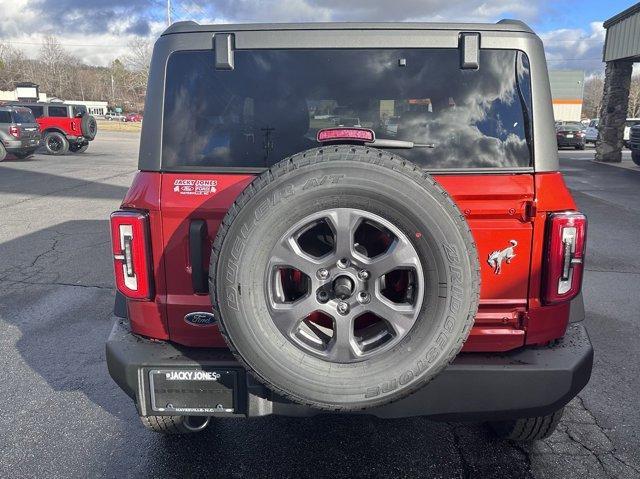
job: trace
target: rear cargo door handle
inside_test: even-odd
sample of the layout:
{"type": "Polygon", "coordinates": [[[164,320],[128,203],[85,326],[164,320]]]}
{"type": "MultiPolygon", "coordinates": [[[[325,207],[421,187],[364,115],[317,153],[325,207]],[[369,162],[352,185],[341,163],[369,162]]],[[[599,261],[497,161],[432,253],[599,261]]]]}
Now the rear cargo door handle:
{"type": "Polygon", "coordinates": [[[204,294],[208,293],[208,287],[207,276],[203,264],[204,253],[203,249],[207,235],[207,228],[205,220],[192,220],[189,227],[189,246],[190,260],[192,271],[192,284],[194,292],[200,294],[204,294]]]}

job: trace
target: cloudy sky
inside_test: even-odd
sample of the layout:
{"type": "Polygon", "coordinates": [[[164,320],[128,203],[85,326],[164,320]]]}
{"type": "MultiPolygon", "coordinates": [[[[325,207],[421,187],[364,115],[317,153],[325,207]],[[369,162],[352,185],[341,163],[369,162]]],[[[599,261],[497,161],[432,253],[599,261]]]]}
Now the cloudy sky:
{"type": "MultiPolygon", "coordinates": [[[[171,0],[172,21],[193,20],[203,23],[342,21],[484,21],[493,22],[501,18],[516,18],[526,21],[544,40],[550,67],[556,69],[572,68],[583,69],[590,73],[602,70],[601,55],[604,38],[603,21],[634,4],[628,0],[324,0],[171,0]]],[[[167,0],[0,0],[0,43],[6,43],[23,50],[30,56],[37,55],[39,45],[45,35],[54,34],[66,48],[89,64],[104,65],[123,54],[130,42],[138,37],[156,38],[167,25],[167,0]]]]}

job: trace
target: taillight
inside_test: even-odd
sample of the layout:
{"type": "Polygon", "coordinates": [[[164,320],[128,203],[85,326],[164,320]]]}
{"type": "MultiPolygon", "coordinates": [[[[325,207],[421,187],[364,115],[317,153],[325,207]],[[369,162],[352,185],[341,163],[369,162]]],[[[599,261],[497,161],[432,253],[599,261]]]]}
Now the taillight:
{"type": "Polygon", "coordinates": [[[551,213],[547,220],[547,236],[544,289],[544,303],[552,304],[570,300],[580,292],[582,282],[586,241],[587,220],[584,214],[576,212],[551,213]]]}
{"type": "Polygon", "coordinates": [[[16,138],[20,138],[20,130],[17,126],[13,125],[12,124],[9,128],[9,134],[14,137],[16,138]]]}
{"type": "Polygon", "coordinates": [[[148,215],[142,212],[120,210],[111,214],[112,254],[113,252],[115,280],[118,290],[127,297],[133,299],[150,299],[152,295],[151,278],[151,254],[149,242],[149,224],[148,215]]]}

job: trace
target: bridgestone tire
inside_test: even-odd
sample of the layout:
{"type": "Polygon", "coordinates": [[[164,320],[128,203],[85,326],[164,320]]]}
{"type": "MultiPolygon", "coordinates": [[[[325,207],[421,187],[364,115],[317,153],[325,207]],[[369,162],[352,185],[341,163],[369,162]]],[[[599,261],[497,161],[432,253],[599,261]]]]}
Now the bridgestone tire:
{"type": "Polygon", "coordinates": [[[467,222],[452,200],[433,178],[412,163],[385,151],[357,146],[333,146],[309,150],[283,160],[255,179],[238,197],[223,220],[213,245],[210,268],[210,291],[214,311],[219,317],[220,329],[234,355],[257,379],[279,394],[299,403],[326,410],[357,410],[383,405],[407,396],[426,384],[447,366],[461,349],[470,331],[478,308],[480,284],[478,254],[467,222]],[[408,334],[391,349],[363,361],[350,363],[334,363],[305,352],[281,333],[271,318],[265,286],[268,274],[267,267],[272,248],[285,232],[302,219],[329,208],[347,208],[366,211],[381,217],[405,233],[418,255],[425,279],[425,290],[417,318],[408,334]]]}
{"type": "Polygon", "coordinates": [[[44,145],[46,150],[48,154],[57,156],[64,155],[68,152],[69,148],[69,143],[65,136],[58,132],[50,132],[45,135],[44,140],[44,145]],[[52,141],[60,145],[59,149],[54,149],[52,141]]]}
{"type": "Polygon", "coordinates": [[[562,408],[554,413],[544,416],[507,421],[490,423],[490,425],[499,437],[516,442],[529,442],[544,439],[548,437],[553,433],[562,417],[565,408],[562,408]]]}
{"type": "Polygon", "coordinates": [[[6,158],[7,154],[7,152],[4,146],[0,141],[0,161],[2,161],[6,158]]]}
{"type": "Polygon", "coordinates": [[[631,154],[632,160],[637,166],[640,166],[640,151],[632,150],[631,154]]]}
{"type": "Polygon", "coordinates": [[[93,140],[97,133],[97,122],[95,118],[91,115],[86,114],[82,118],[81,123],[81,127],[83,136],[89,140],[93,140]]]}
{"type": "MultiPolygon", "coordinates": [[[[193,426],[199,426],[200,422],[192,425],[188,422],[195,419],[187,416],[139,416],[144,427],[154,432],[167,435],[177,435],[192,434],[204,430],[208,424],[201,428],[193,426]]],[[[197,421],[203,421],[209,418],[196,418],[197,421]]]]}

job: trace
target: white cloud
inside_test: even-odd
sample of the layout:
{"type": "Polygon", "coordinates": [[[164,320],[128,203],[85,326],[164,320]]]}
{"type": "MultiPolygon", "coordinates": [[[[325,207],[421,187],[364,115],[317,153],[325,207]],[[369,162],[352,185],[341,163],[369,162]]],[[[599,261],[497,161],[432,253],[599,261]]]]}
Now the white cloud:
{"type": "Polygon", "coordinates": [[[606,31],[603,26],[602,22],[591,22],[588,30],[578,29],[562,29],[554,30],[540,34],[544,44],[548,62],[551,69],[578,69],[585,70],[588,74],[602,71],[604,65],[602,61],[602,50],[604,43],[606,31]]]}
{"type": "MultiPolygon", "coordinates": [[[[209,4],[193,0],[173,0],[173,20],[193,19],[201,23],[341,21],[449,21],[492,22],[505,17],[518,18],[531,23],[536,21],[545,9],[543,0],[408,0],[247,0],[218,0],[209,4]]],[[[55,34],[68,51],[79,57],[86,63],[104,66],[126,53],[128,43],[141,34],[155,39],[164,29],[162,1],[154,9],[141,8],[136,1],[122,0],[12,0],[12,8],[4,8],[0,17],[0,42],[7,42],[24,51],[29,57],[35,57],[45,35],[55,34]],[[60,6],[52,13],[52,2],[60,6]]],[[[551,69],[583,69],[590,73],[602,71],[601,53],[605,32],[601,22],[594,22],[586,29],[559,29],[541,33],[551,69]]]]}

